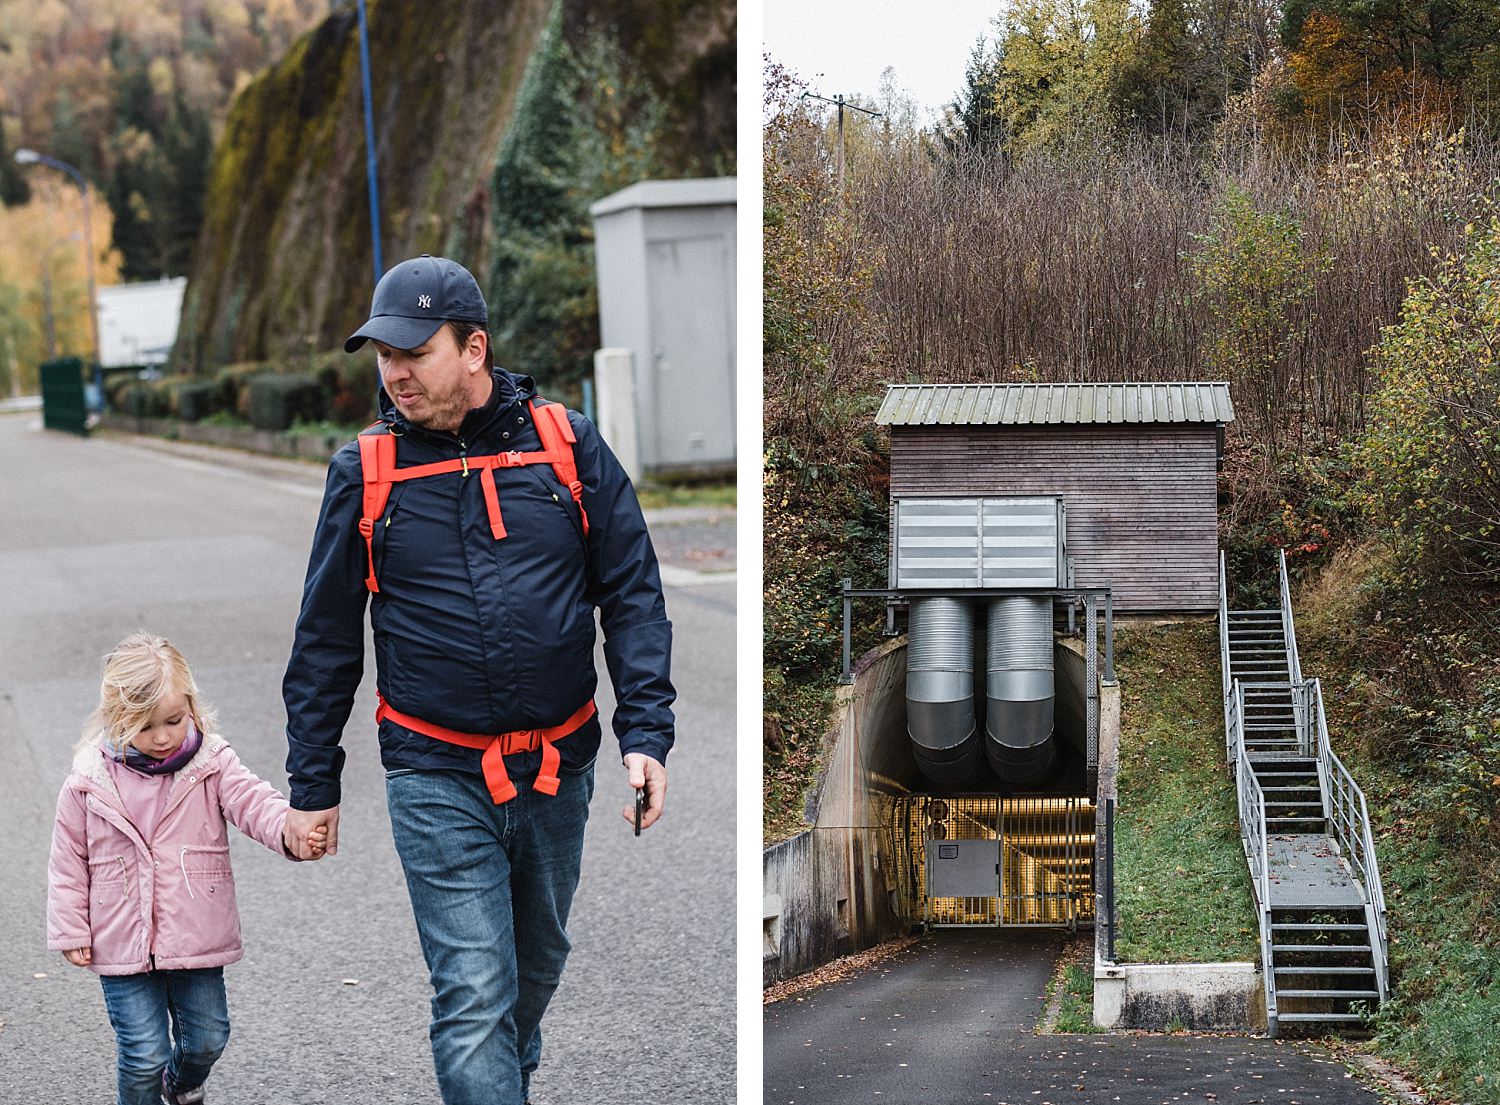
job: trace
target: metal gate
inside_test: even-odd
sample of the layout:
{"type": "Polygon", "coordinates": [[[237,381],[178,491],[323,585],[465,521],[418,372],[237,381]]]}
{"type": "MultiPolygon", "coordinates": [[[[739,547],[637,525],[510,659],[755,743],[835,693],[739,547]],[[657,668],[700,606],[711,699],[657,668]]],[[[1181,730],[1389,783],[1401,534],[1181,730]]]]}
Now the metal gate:
{"type": "Polygon", "coordinates": [[[932,927],[1011,926],[1073,927],[1093,921],[1094,806],[1085,797],[1033,797],[965,796],[942,798],[917,795],[898,801],[894,836],[907,915],[932,927]]]}

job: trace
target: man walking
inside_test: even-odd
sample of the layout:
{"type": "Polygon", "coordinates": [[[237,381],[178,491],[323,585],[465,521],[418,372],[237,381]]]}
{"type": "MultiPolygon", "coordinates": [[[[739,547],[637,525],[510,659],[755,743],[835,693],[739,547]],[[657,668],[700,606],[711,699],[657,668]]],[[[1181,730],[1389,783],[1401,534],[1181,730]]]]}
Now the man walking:
{"type": "Polygon", "coordinates": [[[376,650],[379,738],[393,832],[434,992],[430,1033],[440,1091],[446,1105],[521,1105],[541,1051],[540,1019],[559,981],[569,945],[564,929],[576,884],[601,727],[594,705],[594,615],[597,608],[617,704],[612,722],[631,786],[644,791],[643,830],[661,817],[667,778],[664,763],[674,735],[669,667],[671,639],[654,552],[630,481],[589,422],[537,397],[532,379],[491,367],[486,305],[473,275],[455,261],[424,255],[391,268],[375,287],[369,320],[345,342],[346,352],[374,343],[381,380],[381,421],[335,455],[330,466],[284,687],[292,811],[287,822],[288,847],[307,858],[309,829],[328,824],[327,853],[337,854],[343,731],[363,669],[364,611],[368,596],[376,650]]]}

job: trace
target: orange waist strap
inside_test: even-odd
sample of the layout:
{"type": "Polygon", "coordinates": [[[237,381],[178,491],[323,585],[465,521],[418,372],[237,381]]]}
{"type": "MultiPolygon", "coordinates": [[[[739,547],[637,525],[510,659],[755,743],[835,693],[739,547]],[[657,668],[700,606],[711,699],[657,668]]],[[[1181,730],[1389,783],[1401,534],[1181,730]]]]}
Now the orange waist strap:
{"type": "Polygon", "coordinates": [[[465,733],[441,727],[395,710],[377,693],[378,704],[376,722],[388,719],[414,732],[449,743],[483,750],[482,765],[485,781],[494,802],[498,805],[510,800],[517,792],[505,769],[503,756],[542,749],[542,761],[533,789],[549,795],[556,795],[559,786],[558,771],[561,757],[553,743],[581,728],[597,711],[591,700],[557,726],[487,735],[465,733]]]}

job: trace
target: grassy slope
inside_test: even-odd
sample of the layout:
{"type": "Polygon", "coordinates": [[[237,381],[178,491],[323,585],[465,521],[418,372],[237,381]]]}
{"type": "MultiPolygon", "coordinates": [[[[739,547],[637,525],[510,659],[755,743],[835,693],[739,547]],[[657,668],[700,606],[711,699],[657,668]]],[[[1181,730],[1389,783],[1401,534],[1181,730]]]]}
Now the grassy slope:
{"type": "Polygon", "coordinates": [[[1116,885],[1121,928],[1115,951],[1120,961],[1185,962],[1258,959],[1256,923],[1248,872],[1239,837],[1234,790],[1225,769],[1217,628],[1211,621],[1165,626],[1139,626],[1117,629],[1117,665],[1124,692],[1117,824],[1116,885]]]}
{"type": "MultiPolygon", "coordinates": [[[[1383,631],[1363,598],[1379,568],[1378,558],[1367,549],[1339,558],[1294,599],[1304,675],[1322,679],[1332,746],[1366,794],[1386,896],[1394,995],[1379,1017],[1373,1049],[1407,1066],[1422,1083],[1455,1100],[1478,1105],[1500,1105],[1500,916],[1493,889],[1500,881],[1500,851],[1488,805],[1439,782],[1417,764],[1390,753],[1393,745],[1423,742],[1422,725],[1445,705],[1441,700],[1402,704],[1414,714],[1405,727],[1393,722],[1382,685],[1379,654],[1383,631]]],[[[1488,785],[1500,789],[1500,774],[1488,785]]],[[[1500,730],[1500,716],[1489,721],[1500,730]]]]}

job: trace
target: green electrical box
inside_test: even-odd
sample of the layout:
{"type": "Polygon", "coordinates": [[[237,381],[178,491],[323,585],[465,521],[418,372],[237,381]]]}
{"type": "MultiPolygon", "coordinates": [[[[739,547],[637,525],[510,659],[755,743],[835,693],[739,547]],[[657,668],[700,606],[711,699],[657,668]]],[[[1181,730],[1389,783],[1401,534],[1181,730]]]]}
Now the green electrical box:
{"type": "Polygon", "coordinates": [[[42,363],[39,370],[43,405],[43,423],[45,428],[87,436],[87,409],[82,359],[75,357],[65,357],[42,363]]]}

